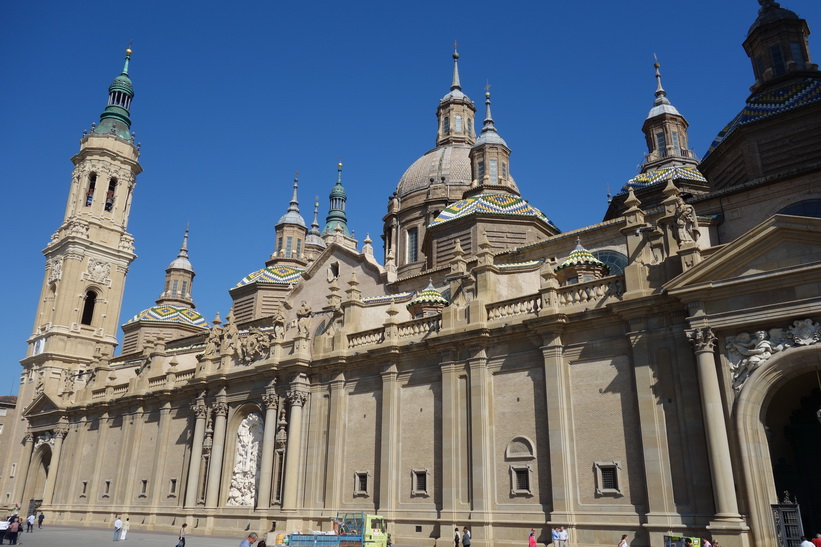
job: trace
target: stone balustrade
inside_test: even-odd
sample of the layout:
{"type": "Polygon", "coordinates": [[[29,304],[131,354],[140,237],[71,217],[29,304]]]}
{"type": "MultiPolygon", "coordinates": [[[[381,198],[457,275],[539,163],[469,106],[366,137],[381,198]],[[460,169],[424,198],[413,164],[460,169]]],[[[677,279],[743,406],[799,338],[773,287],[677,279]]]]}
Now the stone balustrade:
{"type": "Polygon", "coordinates": [[[542,301],[539,293],[518,298],[497,302],[487,305],[487,316],[489,321],[493,321],[502,320],[517,316],[526,315],[534,315],[538,314],[542,307],[542,301]]]}

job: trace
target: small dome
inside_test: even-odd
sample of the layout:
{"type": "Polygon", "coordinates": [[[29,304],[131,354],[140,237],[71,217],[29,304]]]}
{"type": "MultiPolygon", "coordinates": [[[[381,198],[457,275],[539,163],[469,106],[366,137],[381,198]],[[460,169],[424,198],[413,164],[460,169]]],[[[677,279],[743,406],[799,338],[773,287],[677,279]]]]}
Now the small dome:
{"type": "Polygon", "coordinates": [[[670,114],[680,116],[682,116],[678,110],[668,102],[656,105],[649,112],[646,119],[650,119],[663,114],[670,114]]]}
{"type": "Polygon", "coordinates": [[[209,328],[207,322],[200,313],[193,309],[185,307],[168,305],[158,305],[142,311],[129,320],[126,324],[138,322],[157,322],[182,324],[205,329],[209,328]]]}
{"type": "Polygon", "coordinates": [[[498,144],[507,147],[507,145],[503,138],[495,131],[483,131],[480,135],[475,141],[474,148],[487,144],[498,144]]]}
{"type": "Polygon", "coordinates": [[[190,262],[187,257],[178,256],[177,258],[170,263],[168,269],[176,269],[194,272],[194,270],[190,262]]]}
{"type": "Polygon", "coordinates": [[[638,174],[627,182],[618,195],[626,195],[631,187],[635,189],[643,188],[671,180],[686,180],[704,183],[706,184],[707,180],[696,167],[686,166],[675,166],[656,169],[643,173],[638,174]]]}
{"type": "Polygon", "coordinates": [[[471,178],[470,145],[452,144],[438,147],[428,152],[412,164],[401,177],[396,189],[397,196],[401,198],[420,190],[426,190],[432,182],[437,183],[441,182],[443,177],[448,185],[469,187],[471,178]]]}
{"type": "Polygon", "coordinates": [[[587,265],[602,267],[609,273],[609,266],[596,258],[591,252],[578,243],[576,247],[560,265],[555,268],[556,271],[570,266],[587,265]]]}
{"type": "Polygon", "coordinates": [[[288,266],[276,266],[261,269],[254,272],[243,278],[235,287],[239,287],[253,283],[280,284],[290,284],[299,280],[304,270],[288,266]]]}
{"type": "Polygon", "coordinates": [[[799,20],[798,15],[792,11],[781,7],[779,3],[772,0],[759,0],[762,6],[759,10],[759,15],[748,31],[748,36],[758,28],[780,20],[788,19],[799,20]]]}
{"type": "Polygon", "coordinates": [[[424,290],[416,294],[406,306],[409,308],[412,306],[420,304],[441,304],[445,306],[449,306],[449,301],[443,297],[441,293],[432,286],[432,281],[424,290]]]}
{"type": "Polygon", "coordinates": [[[302,227],[306,227],[306,224],[303,218],[298,211],[294,211],[288,210],[279,220],[277,225],[286,224],[293,224],[298,225],[302,227]]]}
{"type": "Polygon", "coordinates": [[[433,227],[449,221],[475,214],[485,214],[505,216],[529,216],[537,218],[554,227],[552,222],[540,211],[518,196],[502,193],[496,194],[482,194],[461,200],[454,203],[442,211],[439,215],[428,227],[433,227]]]}
{"type": "Polygon", "coordinates": [[[130,78],[127,74],[123,73],[115,78],[109,88],[109,92],[116,91],[121,91],[133,97],[134,94],[133,89],[133,84],[130,78]]]}

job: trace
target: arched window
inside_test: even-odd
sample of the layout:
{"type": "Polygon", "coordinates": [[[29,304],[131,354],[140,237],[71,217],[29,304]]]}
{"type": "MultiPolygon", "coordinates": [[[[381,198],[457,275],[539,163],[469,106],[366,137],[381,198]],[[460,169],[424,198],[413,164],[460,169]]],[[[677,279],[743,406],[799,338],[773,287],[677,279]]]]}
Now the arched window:
{"type": "Polygon", "coordinates": [[[794,203],[778,211],[778,214],[812,217],[817,218],[821,218],[821,199],[811,199],[809,200],[805,200],[794,203]]]}
{"type": "Polygon", "coordinates": [[[89,290],[86,294],[83,309],[81,320],[81,323],[85,325],[91,325],[93,320],[95,304],[96,304],[97,294],[94,290],[89,290]]]}
{"type": "Polygon", "coordinates": [[[594,257],[608,265],[610,271],[610,275],[618,275],[622,274],[624,268],[628,262],[627,256],[617,251],[610,250],[593,251],[594,257]]]}
{"type": "Polygon", "coordinates": [[[117,183],[118,182],[116,178],[111,178],[110,180],[105,203],[105,211],[110,212],[113,208],[117,183]]]}
{"type": "Polygon", "coordinates": [[[96,185],[97,174],[93,172],[89,174],[89,180],[87,193],[86,195],[85,206],[90,206],[92,203],[96,185]]]}

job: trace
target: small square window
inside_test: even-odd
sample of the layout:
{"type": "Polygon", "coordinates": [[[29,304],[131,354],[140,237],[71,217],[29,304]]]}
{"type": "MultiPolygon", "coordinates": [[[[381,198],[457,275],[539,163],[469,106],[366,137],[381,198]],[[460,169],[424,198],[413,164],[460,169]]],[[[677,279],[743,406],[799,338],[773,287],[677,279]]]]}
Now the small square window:
{"type": "Polygon", "coordinates": [[[530,465],[514,465],[510,467],[511,496],[532,496],[532,483],[531,479],[532,469],[530,465]]]}
{"type": "Polygon", "coordinates": [[[354,474],[354,496],[361,496],[365,497],[369,496],[369,481],[370,471],[356,471],[354,474]]]}
{"type": "Polygon", "coordinates": [[[425,469],[413,469],[411,475],[412,485],[411,496],[428,496],[428,491],[427,487],[428,483],[428,471],[425,469]]]}
{"type": "Polygon", "coordinates": [[[613,495],[620,496],[622,495],[620,475],[620,466],[619,462],[614,461],[612,462],[597,462],[594,464],[596,475],[596,495],[613,495]]]}

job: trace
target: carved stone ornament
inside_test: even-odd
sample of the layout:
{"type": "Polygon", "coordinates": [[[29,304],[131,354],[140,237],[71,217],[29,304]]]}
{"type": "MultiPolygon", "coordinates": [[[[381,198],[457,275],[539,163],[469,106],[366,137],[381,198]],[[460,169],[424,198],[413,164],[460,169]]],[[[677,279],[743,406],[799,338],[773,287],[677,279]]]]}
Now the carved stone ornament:
{"type": "Polygon", "coordinates": [[[194,402],[196,403],[191,404],[191,409],[197,418],[203,418],[203,419],[207,418],[208,410],[207,406],[199,402],[194,402]]]}
{"type": "Polygon", "coordinates": [[[228,405],[223,402],[217,402],[213,404],[213,410],[216,416],[227,416],[228,412],[228,405]]]}
{"type": "Polygon", "coordinates": [[[240,423],[237,433],[237,441],[235,455],[235,460],[227,504],[231,506],[254,506],[258,485],[258,480],[261,463],[261,447],[263,436],[263,421],[260,415],[256,413],[251,413],[240,423]]]}
{"type": "Polygon", "coordinates": [[[63,427],[61,428],[55,428],[54,430],[54,434],[56,438],[63,439],[66,437],[69,431],[68,428],[63,427]]]}
{"type": "Polygon", "coordinates": [[[711,351],[715,348],[716,338],[711,328],[709,327],[704,327],[691,330],[686,333],[689,340],[693,345],[696,352],[711,351]]]}
{"type": "Polygon", "coordinates": [[[675,236],[679,244],[698,241],[700,233],[698,226],[698,222],[695,210],[692,205],[687,204],[679,196],[676,200],[675,220],[676,228],[675,236]]]}
{"type": "Polygon", "coordinates": [[[105,261],[95,258],[89,258],[87,273],[87,277],[92,281],[100,283],[108,283],[111,269],[111,264],[105,261]]]}
{"type": "Polygon", "coordinates": [[[262,396],[262,399],[265,405],[266,409],[276,409],[278,405],[278,398],[275,394],[267,393],[262,396]]]}
{"type": "Polygon", "coordinates": [[[62,276],[62,257],[56,257],[47,261],[48,277],[48,283],[53,283],[60,280],[62,276]]]}
{"type": "Polygon", "coordinates": [[[78,219],[74,219],[69,222],[68,228],[68,235],[78,237],[84,238],[88,238],[89,224],[86,222],[78,219]]]}
{"type": "Polygon", "coordinates": [[[35,441],[34,448],[36,449],[40,446],[44,444],[48,444],[52,449],[54,445],[54,436],[51,432],[47,432],[39,433],[37,435],[37,440],[35,441]]]}
{"type": "Polygon", "coordinates": [[[749,376],[758,368],[775,354],[786,351],[795,346],[805,346],[817,344],[821,336],[821,324],[808,319],[794,321],[791,327],[785,328],[775,328],[757,330],[752,335],[748,332],[743,331],[734,336],[728,337],[725,347],[727,357],[732,375],[732,387],[736,392],[740,391],[749,376]]]}
{"type": "Polygon", "coordinates": [[[298,406],[302,407],[306,403],[308,396],[306,392],[298,390],[292,390],[287,392],[287,397],[289,402],[291,406],[298,406]]]}
{"type": "Polygon", "coordinates": [[[134,246],[134,239],[130,234],[126,234],[121,235],[118,247],[119,250],[131,253],[133,253],[135,249],[134,246]]]}

